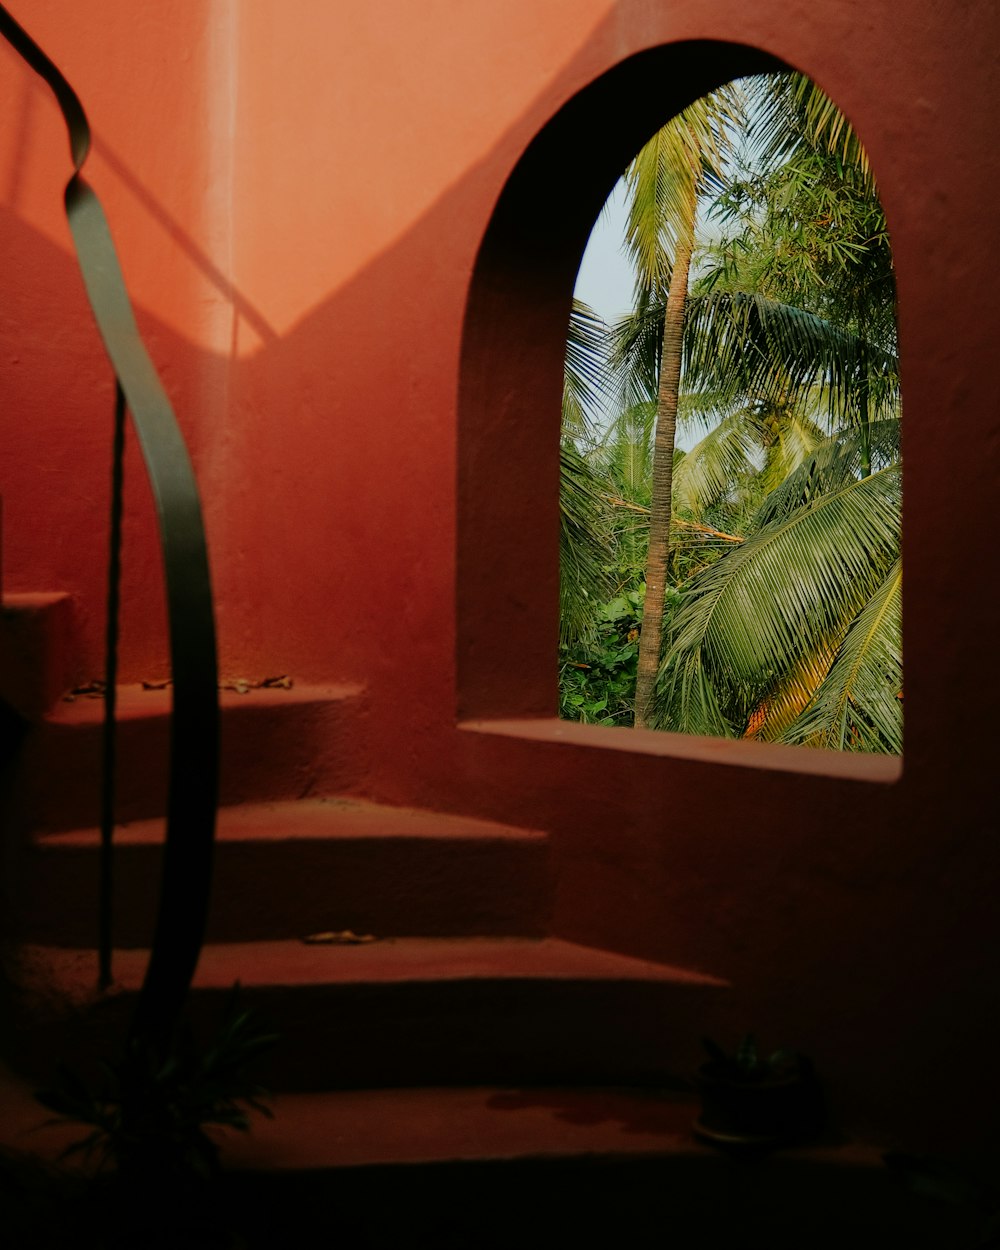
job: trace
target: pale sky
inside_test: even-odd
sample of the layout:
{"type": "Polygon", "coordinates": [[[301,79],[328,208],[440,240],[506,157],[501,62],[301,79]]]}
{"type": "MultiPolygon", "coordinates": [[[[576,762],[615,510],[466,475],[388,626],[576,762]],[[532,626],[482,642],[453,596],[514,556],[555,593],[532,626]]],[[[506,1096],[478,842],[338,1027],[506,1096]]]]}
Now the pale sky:
{"type": "Polygon", "coordinates": [[[622,251],[626,212],[624,183],[620,180],[596,222],[582,260],[574,293],[576,297],[589,305],[609,324],[617,318],[631,310],[633,295],[633,275],[631,266],[622,251]]]}

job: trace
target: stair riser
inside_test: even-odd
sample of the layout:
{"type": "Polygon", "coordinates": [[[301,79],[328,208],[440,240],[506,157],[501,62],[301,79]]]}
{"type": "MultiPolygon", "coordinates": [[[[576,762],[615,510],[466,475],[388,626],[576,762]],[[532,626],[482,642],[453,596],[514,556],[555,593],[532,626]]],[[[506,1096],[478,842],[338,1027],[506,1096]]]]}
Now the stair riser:
{"type": "MultiPolygon", "coordinates": [[[[220,802],[227,805],[351,792],[364,774],[364,759],[355,726],[359,702],[356,696],[309,700],[295,698],[262,700],[253,696],[224,698],[221,710],[221,750],[220,802]]],[[[27,737],[19,764],[15,804],[16,818],[25,828],[42,833],[96,826],[99,822],[102,732],[99,701],[88,701],[87,721],[49,719],[36,726],[27,737]]],[[[166,808],[169,749],[169,717],[166,698],[151,694],[149,713],[123,715],[117,726],[116,820],[126,822],[161,816],[166,808]]]]}
{"type": "MultiPolygon", "coordinates": [[[[240,998],[280,1035],[281,1041],[256,1069],[263,1084],[272,1089],[293,1091],[387,1086],[560,1084],[667,1085],[693,1071],[698,1061],[697,1040],[711,1016],[717,992],[704,986],[625,983],[504,982],[472,980],[448,983],[367,984],[331,987],[243,987],[240,998]]],[[[125,1032],[133,994],[121,994],[78,1018],[20,1029],[21,1061],[41,1076],[61,1060],[85,1066],[96,1057],[113,1053],[125,1032]]],[[[196,1031],[210,1030],[221,1014],[226,991],[196,990],[189,1013],[196,1031]]]]}
{"type": "MultiPolygon", "coordinates": [[[[232,942],[293,938],[330,930],[383,936],[543,935],[552,905],[547,846],[543,839],[468,840],[384,838],[217,843],[208,942],[232,942]]],[[[18,931],[25,942],[87,948],[95,943],[98,858],[97,847],[58,846],[41,842],[25,853],[18,898],[18,931]]],[[[123,845],[115,848],[115,944],[121,948],[150,946],[162,854],[158,845],[123,845]]]]}

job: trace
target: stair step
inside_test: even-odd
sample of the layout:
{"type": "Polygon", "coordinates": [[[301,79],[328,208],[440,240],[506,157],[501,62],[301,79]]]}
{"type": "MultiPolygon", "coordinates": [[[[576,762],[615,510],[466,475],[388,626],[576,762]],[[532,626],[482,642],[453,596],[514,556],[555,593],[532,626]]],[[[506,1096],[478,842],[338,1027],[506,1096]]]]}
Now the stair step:
{"type": "Polygon", "coordinates": [[[230,1209],[244,1214],[248,1243],[253,1249],[314,1239],[317,1226],[331,1243],[375,1250],[421,1250],[425,1247],[542,1250],[565,1245],[587,1250],[741,1246],[749,1250],[877,1250],[904,1243],[908,1250],[932,1250],[975,1242],[975,1221],[942,1216],[940,1199],[914,1199],[884,1165],[880,1151],[863,1143],[827,1142],[751,1158],[731,1157],[697,1143],[690,1130],[697,1106],[689,1096],[601,1087],[488,1088],[377,1090],[278,1096],[273,1100],[274,1121],[256,1119],[250,1135],[230,1135],[222,1148],[228,1174],[230,1209]]]}
{"type": "Polygon", "coordinates": [[[78,678],[74,605],[70,595],[61,593],[6,593],[0,607],[0,699],[27,721],[38,720],[51,709],[78,678]]]}
{"type": "MultiPolygon", "coordinates": [[[[405,1165],[543,1157],[572,1157],[592,1155],[660,1156],[682,1150],[704,1151],[690,1135],[695,1111],[690,1093],[602,1087],[431,1087],[425,1088],[366,1089],[274,1094],[264,1099],[274,1118],[251,1113],[252,1132],[219,1135],[227,1168],[254,1171],[289,1172],[385,1165],[405,1165]]],[[[79,1125],[55,1124],[35,1100],[28,1085],[0,1067],[0,1099],[7,1113],[0,1128],[0,1149],[36,1150],[44,1157],[55,1159],[80,1133],[79,1125]]]]}
{"type": "Polygon", "coordinates": [[[690,1129],[697,1112],[691,1093],[586,1086],[582,1087],[447,1087],[345,1090],[277,1095],[267,1100],[275,1119],[254,1116],[252,1133],[227,1136],[224,1149],[227,1166],[240,1169],[285,1171],[382,1165],[419,1164],[548,1157],[569,1158],[595,1154],[662,1157],[686,1149],[700,1152],[690,1129]]]}
{"type": "MultiPolygon", "coordinates": [[[[364,768],[357,726],[363,691],[356,685],[251,689],[246,694],[220,691],[222,761],[219,802],[225,805],[345,793],[357,784],[364,768]]],[[[72,701],[61,701],[29,734],[24,744],[15,799],[16,819],[21,826],[37,832],[72,830],[99,824],[99,788],[103,700],[79,696],[72,701]]],[[[170,689],[147,690],[141,686],[122,686],[118,692],[116,819],[129,822],[163,815],[166,800],[169,721],[172,697],[170,689]]]]}
{"type": "MultiPolygon", "coordinates": [[[[205,946],[192,995],[192,1020],[197,1029],[211,1028],[235,981],[241,982],[243,1000],[281,1035],[281,1042],[262,1064],[263,1080],[273,1088],[291,1090],[380,1086],[540,1083],[661,1084],[698,1064],[698,1041],[711,1001],[726,984],[710,976],[550,938],[399,938],[355,946],[317,946],[294,942],[257,942],[205,946]]],[[[118,992],[94,1002],[95,957],[90,952],[22,947],[36,1008],[21,1021],[22,1061],[53,1063],[58,1056],[108,1053],[122,1032],[146,967],[146,951],[118,951],[114,966],[118,992]],[[74,1014],[58,1010],[58,1002],[77,1002],[74,1014]]]]}
{"type": "MultiPolygon", "coordinates": [[[[623,1245],[633,1250],[658,1250],[663,1246],[743,1246],[751,1250],[877,1250],[896,1245],[921,1250],[980,1243],[983,1216],[908,1190],[883,1162],[882,1151],[866,1143],[829,1140],[764,1156],[727,1155],[697,1143],[690,1130],[697,1108],[688,1095],[607,1087],[445,1088],[355,1090],[273,1096],[271,1121],[253,1114],[251,1132],[220,1135],[225,1175],[217,1190],[220,1208],[251,1250],[317,1241],[369,1250],[413,1250],[431,1247],[543,1250],[564,1244],[587,1250],[623,1245]]],[[[0,1099],[9,1113],[0,1125],[0,1146],[7,1158],[52,1160],[83,1133],[79,1124],[40,1128],[47,1116],[24,1088],[3,1082],[0,1070],[0,1099]]],[[[43,1210],[12,1191],[10,1213],[25,1238],[53,1229],[50,1245],[90,1244],[84,1210],[54,1188],[43,1210]]]]}
{"type": "MultiPolygon", "coordinates": [[[[349,931],[387,936],[507,935],[540,936],[546,931],[552,895],[547,834],[477,820],[347,800],[321,799],[244,805],[218,811],[213,897],[208,936],[209,942],[243,942],[258,939],[299,938],[320,931],[349,931]]],[[[17,893],[21,906],[17,932],[30,943],[87,947],[95,941],[99,835],[94,829],[47,835],[25,853],[17,893]]],[[[149,946],[155,916],[149,901],[157,897],[164,826],[158,819],[120,826],[115,833],[115,939],[121,947],[149,946]]]]}

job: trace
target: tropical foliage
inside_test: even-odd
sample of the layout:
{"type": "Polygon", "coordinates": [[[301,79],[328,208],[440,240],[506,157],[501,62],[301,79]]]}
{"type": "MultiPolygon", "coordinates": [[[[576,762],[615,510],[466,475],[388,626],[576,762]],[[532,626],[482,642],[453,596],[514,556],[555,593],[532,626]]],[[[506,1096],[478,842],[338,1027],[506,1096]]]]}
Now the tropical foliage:
{"type": "Polygon", "coordinates": [[[864,150],[840,113],[807,79],[790,74],[743,81],[674,120],[629,167],[633,224],[657,200],[648,187],[667,186],[658,228],[627,241],[637,272],[635,309],[608,329],[588,309],[575,305],[564,408],[562,713],[582,719],[870,751],[902,750],[899,398],[893,271],[885,221],[864,150]],[[690,278],[677,213],[677,186],[696,201],[695,222],[714,223],[720,237],[694,244],[690,278]],[[654,636],[654,688],[629,704],[629,681],[654,636]],[[669,480],[666,536],[657,538],[657,478],[669,480]],[[677,361],[669,360],[671,297],[682,310],[677,361]],[[702,435],[685,453],[673,447],[675,420],[702,435]],[[680,171],[672,184],[661,168],[673,161],[680,171]]]}

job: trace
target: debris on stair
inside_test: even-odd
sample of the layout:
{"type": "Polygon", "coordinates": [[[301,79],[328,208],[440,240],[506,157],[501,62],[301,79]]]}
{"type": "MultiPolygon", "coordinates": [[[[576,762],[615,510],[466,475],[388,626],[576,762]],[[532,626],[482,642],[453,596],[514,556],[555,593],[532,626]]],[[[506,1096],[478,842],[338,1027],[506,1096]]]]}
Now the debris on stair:
{"type": "Polygon", "coordinates": [[[72,702],[81,697],[94,699],[103,698],[106,690],[106,683],[102,680],[97,679],[74,687],[63,696],[63,701],[72,702]]]}
{"type": "MultiPolygon", "coordinates": [[[[239,678],[219,683],[218,690],[234,691],[239,694],[246,694],[255,689],[292,689],[294,685],[292,677],[286,675],[267,676],[261,679],[239,678]]],[[[145,680],[140,684],[144,690],[157,691],[166,689],[172,685],[172,680],[168,678],[160,680],[145,680]]],[[[99,688],[92,697],[96,697],[103,692],[103,683],[95,682],[90,685],[99,688]]],[[[90,686],[72,693],[90,694],[90,686]]]]}
{"type": "Polygon", "coordinates": [[[306,944],[355,945],[371,943],[380,940],[373,934],[357,934],[349,929],[339,931],[324,931],[305,936],[300,940],[306,944]]]}

